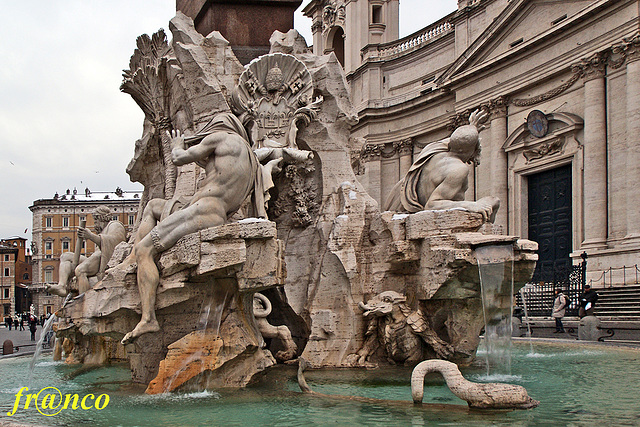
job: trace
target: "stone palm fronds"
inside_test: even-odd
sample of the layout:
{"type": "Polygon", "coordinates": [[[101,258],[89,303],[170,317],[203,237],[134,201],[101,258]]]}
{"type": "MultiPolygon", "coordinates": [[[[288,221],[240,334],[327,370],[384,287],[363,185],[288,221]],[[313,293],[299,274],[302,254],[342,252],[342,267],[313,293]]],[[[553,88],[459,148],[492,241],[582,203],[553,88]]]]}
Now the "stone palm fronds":
{"type": "Polygon", "coordinates": [[[171,160],[171,139],[168,132],[171,128],[171,123],[169,117],[169,109],[170,89],[167,74],[167,63],[171,48],[168,44],[166,34],[162,28],[150,37],[146,33],[137,38],[137,46],[130,60],[129,70],[124,70],[122,83],[120,89],[131,96],[143,111],[147,120],[152,124],[150,139],[160,140],[165,171],[165,199],[171,199],[174,195],[177,172],[176,167],[171,160]]]}

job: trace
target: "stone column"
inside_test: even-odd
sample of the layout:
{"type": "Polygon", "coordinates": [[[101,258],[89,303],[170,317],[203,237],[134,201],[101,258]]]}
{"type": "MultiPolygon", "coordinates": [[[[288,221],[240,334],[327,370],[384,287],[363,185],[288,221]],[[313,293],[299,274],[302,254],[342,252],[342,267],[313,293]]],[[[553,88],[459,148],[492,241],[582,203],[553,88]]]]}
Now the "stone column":
{"type": "Polygon", "coordinates": [[[365,144],[362,151],[362,156],[366,163],[366,172],[369,184],[368,192],[374,199],[378,201],[380,207],[382,206],[381,193],[381,154],[382,148],[380,145],[372,144],[365,144]]]}
{"type": "Polygon", "coordinates": [[[400,179],[403,179],[412,164],[413,141],[412,138],[408,138],[394,144],[399,154],[399,171],[400,179]]]}
{"type": "Polygon", "coordinates": [[[625,41],[622,46],[626,57],[626,142],[627,146],[626,159],[626,166],[627,234],[625,238],[627,244],[640,244],[640,199],[638,190],[640,186],[640,34],[632,38],[625,41]]]}
{"type": "Polygon", "coordinates": [[[400,179],[399,172],[399,158],[396,144],[394,143],[390,145],[380,144],[381,150],[381,155],[380,188],[381,186],[380,195],[380,206],[383,206],[385,201],[388,197],[393,187],[400,179]]]}
{"type": "Polygon", "coordinates": [[[599,249],[606,248],[607,230],[607,152],[606,107],[605,74],[606,57],[601,52],[592,57],[582,62],[576,66],[582,71],[584,80],[584,169],[583,173],[584,197],[583,205],[584,217],[584,239],[580,249],[599,249]]]}
{"type": "Polygon", "coordinates": [[[490,105],[491,113],[491,145],[490,149],[491,163],[491,195],[500,198],[501,205],[496,216],[495,224],[502,227],[503,231],[508,234],[508,174],[507,153],[502,149],[508,135],[507,122],[507,100],[502,96],[491,101],[490,105]]]}

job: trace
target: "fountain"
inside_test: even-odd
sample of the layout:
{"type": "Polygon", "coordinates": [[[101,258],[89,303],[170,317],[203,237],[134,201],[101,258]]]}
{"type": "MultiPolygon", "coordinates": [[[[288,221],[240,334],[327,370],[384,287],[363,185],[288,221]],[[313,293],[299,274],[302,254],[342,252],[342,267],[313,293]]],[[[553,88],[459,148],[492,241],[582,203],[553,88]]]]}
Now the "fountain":
{"type": "MultiPolygon", "coordinates": [[[[410,366],[431,358],[446,359],[463,367],[473,364],[483,326],[493,343],[494,331],[505,332],[510,317],[513,293],[530,278],[537,258],[535,242],[495,233],[492,223],[500,201],[490,196],[474,202],[461,200],[468,177],[456,172],[458,187],[449,198],[421,200],[416,189],[441,160],[464,167],[478,151],[478,133],[487,115],[478,110],[448,138],[426,146],[393,194],[395,211],[382,211],[357,180],[350,161],[354,150],[349,140],[349,127],[358,121],[348,95],[344,73],[335,55],[313,56],[297,32],[273,33],[271,52],[242,67],[227,42],[217,31],[204,38],[195,31],[192,20],[179,12],[169,25],[174,39],[169,43],[163,31],[140,37],[121,86],[144,110],[143,132],[126,172],[145,186],[134,236],[116,246],[101,280],[59,310],[57,335],[65,339],[67,362],[107,366],[126,361],[138,393],[192,399],[195,393],[247,387],[286,372],[288,361],[302,356],[312,368],[388,367],[389,363],[410,366]]],[[[206,400],[221,395],[205,392],[206,400]]],[[[448,166],[438,174],[453,173],[448,166]]],[[[230,392],[231,400],[243,398],[230,392]]]]}
{"type": "Polygon", "coordinates": [[[487,375],[498,373],[510,375],[511,365],[511,346],[513,299],[514,292],[513,279],[513,247],[509,245],[490,245],[476,248],[476,254],[479,270],[482,294],[482,301],[485,330],[484,334],[486,353],[487,375]]]}

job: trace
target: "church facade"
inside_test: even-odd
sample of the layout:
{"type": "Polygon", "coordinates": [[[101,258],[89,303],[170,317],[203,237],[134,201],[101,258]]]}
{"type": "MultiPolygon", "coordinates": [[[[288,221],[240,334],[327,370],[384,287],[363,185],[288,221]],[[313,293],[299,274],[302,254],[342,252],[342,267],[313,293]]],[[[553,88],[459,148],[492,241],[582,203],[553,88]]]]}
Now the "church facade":
{"type": "Polygon", "coordinates": [[[353,145],[358,149],[351,160],[359,180],[380,204],[425,145],[445,138],[476,109],[484,109],[490,114],[486,129],[481,132],[482,160],[478,166],[472,166],[471,181],[465,197],[472,201],[491,194],[502,200],[495,224],[506,234],[518,235],[539,242],[539,280],[551,280],[554,273],[580,261],[586,252],[588,259],[587,279],[597,286],[634,283],[640,256],[640,47],[639,0],[458,0],[458,10],[413,34],[398,40],[399,0],[314,0],[303,10],[313,21],[314,53],[334,53],[345,68],[353,102],[359,113],[359,122],[352,130],[353,145]]]}

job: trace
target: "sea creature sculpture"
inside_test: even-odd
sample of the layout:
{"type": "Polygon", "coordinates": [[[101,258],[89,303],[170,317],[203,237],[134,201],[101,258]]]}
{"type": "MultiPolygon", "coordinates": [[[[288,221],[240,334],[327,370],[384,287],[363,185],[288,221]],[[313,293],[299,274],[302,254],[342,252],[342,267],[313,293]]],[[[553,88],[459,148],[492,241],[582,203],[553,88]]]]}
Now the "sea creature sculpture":
{"type": "Polygon", "coordinates": [[[364,312],[364,317],[370,319],[365,336],[365,342],[360,350],[354,355],[350,355],[348,361],[356,365],[366,365],[368,359],[377,349],[381,343],[386,351],[387,358],[393,363],[400,363],[409,364],[419,362],[423,357],[422,341],[433,349],[437,356],[446,359],[451,357],[454,351],[451,345],[440,338],[431,327],[420,310],[412,310],[406,303],[406,297],[394,291],[385,291],[375,296],[365,304],[360,301],[359,306],[364,312]]]}
{"type": "Polygon", "coordinates": [[[456,364],[451,362],[437,359],[432,359],[421,362],[414,368],[411,379],[412,396],[414,403],[422,403],[423,398],[424,378],[427,373],[438,372],[443,376],[450,390],[458,397],[466,401],[470,408],[491,409],[530,409],[538,406],[540,402],[531,398],[523,386],[501,383],[476,383],[466,380],[462,375],[456,364]]]}

